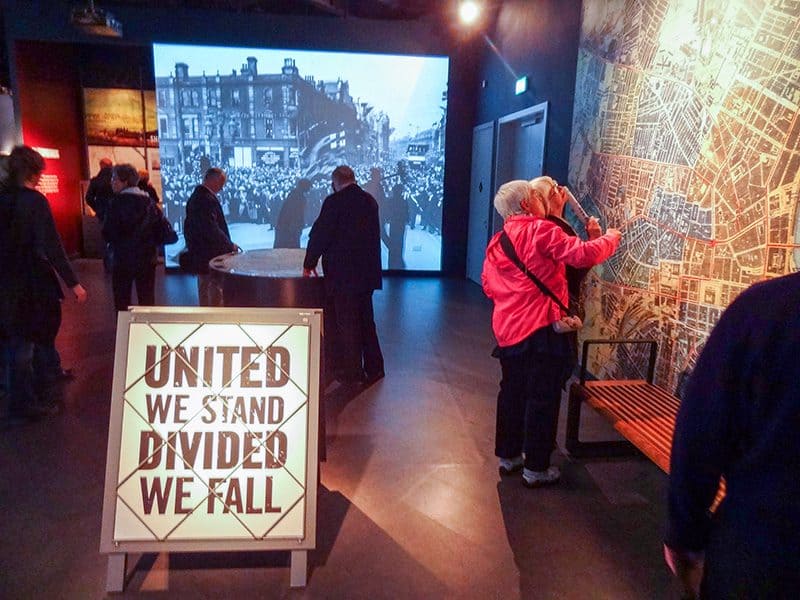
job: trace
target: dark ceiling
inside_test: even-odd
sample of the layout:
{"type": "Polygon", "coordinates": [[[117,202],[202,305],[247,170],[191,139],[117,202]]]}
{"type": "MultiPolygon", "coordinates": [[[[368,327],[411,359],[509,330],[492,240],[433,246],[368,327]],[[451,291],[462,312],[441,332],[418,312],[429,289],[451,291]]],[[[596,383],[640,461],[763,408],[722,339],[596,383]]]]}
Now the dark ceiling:
{"type": "Polygon", "coordinates": [[[148,7],[157,6],[161,8],[208,9],[238,12],[264,13],[290,15],[306,15],[344,17],[354,17],[368,19],[413,20],[429,16],[434,18],[442,16],[454,6],[454,0],[107,0],[96,0],[94,5],[101,7],[119,5],[148,7]]]}

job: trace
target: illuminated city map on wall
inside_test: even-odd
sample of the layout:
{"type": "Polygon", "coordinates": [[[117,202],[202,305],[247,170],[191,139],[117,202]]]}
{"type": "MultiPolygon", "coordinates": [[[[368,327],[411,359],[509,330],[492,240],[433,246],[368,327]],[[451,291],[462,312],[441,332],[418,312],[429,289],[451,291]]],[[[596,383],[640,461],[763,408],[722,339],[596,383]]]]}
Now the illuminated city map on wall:
{"type": "MultiPolygon", "coordinates": [[[[674,391],[725,307],[753,282],[796,271],[800,262],[800,110],[800,17],[790,3],[774,1],[610,0],[584,3],[571,144],[570,179],[582,204],[608,225],[623,229],[623,243],[617,255],[596,271],[586,290],[587,325],[585,337],[655,337],[660,343],[657,383],[674,391]]],[[[643,359],[611,350],[596,356],[591,369],[599,376],[622,376],[643,359]]]]}
{"type": "MultiPolygon", "coordinates": [[[[244,248],[305,247],[311,226],[330,187],[330,174],[337,165],[348,164],[354,168],[358,182],[378,200],[382,222],[382,263],[387,269],[440,270],[447,92],[449,60],[445,57],[155,44],[154,51],[161,172],[165,212],[180,233],[186,201],[208,166],[219,166],[227,172],[228,182],[219,196],[235,243],[244,248]]],[[[165,253],[169,265],[183,245],[182,239],[165,253]]]]}

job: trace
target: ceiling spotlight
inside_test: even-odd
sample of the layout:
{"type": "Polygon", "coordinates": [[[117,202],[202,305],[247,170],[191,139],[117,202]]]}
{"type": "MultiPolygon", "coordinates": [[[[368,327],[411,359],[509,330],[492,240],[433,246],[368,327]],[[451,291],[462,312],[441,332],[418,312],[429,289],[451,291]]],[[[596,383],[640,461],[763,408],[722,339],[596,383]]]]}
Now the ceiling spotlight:
{"type": "Polygon", "coordinates": [[[473,0],[465,0],[460,3],[459,10],[459,16],[462,22],[467,25],[470,25],[476,22],[480,15],[481,9],[479,3],[473,0]]]}

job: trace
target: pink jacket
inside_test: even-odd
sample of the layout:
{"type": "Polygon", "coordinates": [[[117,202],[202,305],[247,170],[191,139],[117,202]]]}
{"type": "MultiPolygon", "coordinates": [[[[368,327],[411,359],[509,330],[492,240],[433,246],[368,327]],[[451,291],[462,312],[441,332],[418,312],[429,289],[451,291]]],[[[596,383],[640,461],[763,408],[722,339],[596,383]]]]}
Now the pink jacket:
{"type": "MultiPolygon", "coordinates": [[[[614,236],[607,234],[588,242],[564,233],[559,226],[543,218],[526,215],[514,215],[505,220],[504,227],[520,259],[564,304],[568,304],[568,290],[564,264],[579,268],[587,268],[601,263],[613,254],[619,245],[619,240],[614,236]]],[[[499,242],[500,231],[489,242],[483,267],[482,280],[484,292],[494,303],[492,326],[499,346],[506,347],[520,342],[537,330],[559,320],[563,315],[557,304],[547,296],[507,257],[499,242]]]]}

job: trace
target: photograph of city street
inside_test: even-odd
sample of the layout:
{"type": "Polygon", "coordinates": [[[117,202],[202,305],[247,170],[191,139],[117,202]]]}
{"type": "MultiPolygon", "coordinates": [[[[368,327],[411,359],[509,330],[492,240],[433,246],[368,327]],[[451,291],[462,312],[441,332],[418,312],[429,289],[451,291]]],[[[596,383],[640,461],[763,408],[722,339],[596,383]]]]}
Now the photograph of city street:
{"type": "MultiPolygon", "coordinates": [[[[309,230],[330,191],[330,174],[337,165],[347,164],[354,168],[358,183],[377,199],[382,225],[382,261],[384,269],[438,271],[441,267],[441,233],[448,70],[449,59],[441,56],[417,56],[155,44],[154,53],[160,168],[165,213],[180,234],[187,200],[205,170],[214,165],[227,171],[227,183],[219,196],[234,242],[244,249],[298,246],[298,241],[286,240],[280,229],[290,211],[303,224],[298,247],[306,246],[309,230]]],[[[174,266],[183,244],[182,234],[178,242],[165,250],[167,266],[174,266]]]]}

